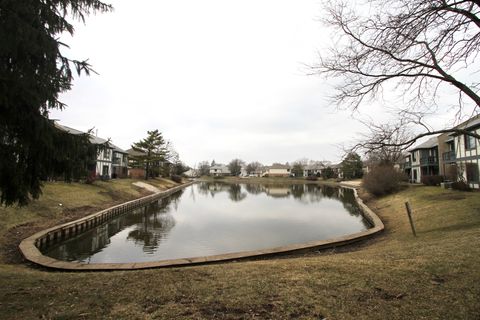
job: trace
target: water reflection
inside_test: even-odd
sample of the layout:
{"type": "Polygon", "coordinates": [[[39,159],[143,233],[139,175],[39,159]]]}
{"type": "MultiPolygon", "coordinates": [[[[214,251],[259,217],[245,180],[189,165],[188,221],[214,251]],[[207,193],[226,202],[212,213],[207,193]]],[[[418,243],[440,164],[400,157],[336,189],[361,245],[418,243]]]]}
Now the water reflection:
{"type": "Polygon", "coordinates": [[[202,182],[189,187],[186,193],[182,191],[116,218],[79,236],[47,249],[45,253],[50,256],[61,260],[89,262],[126,262],[162,260],[259,249],[309,241],[325,239],[360,231],[369,227],[355,203],[354,195],[352,190],[313,184],[230,184],[219,182],[202,182]]]}
{"type": "Polygon", "coordinates": [[[80,235],[61,244],[48,249],[48,255],[55,257],[61,260],[72,261],[81,261],[90,262],[89,257],[100,252],[111,243],[110,239],[127,228],[129,230],[126,239],[133,242],[136,246],[141,247],[146,254],[153,254],[159,246],[162,241],[168,238],[169,233],[175,225],[175,218],[171,215],[172,208],[176,208],[183,193],[183,189],[170,196],[151,203],[142,208],[136,209],[127,214],[122,215],[113,219],[106,223],[90,230],[80,235]]]}

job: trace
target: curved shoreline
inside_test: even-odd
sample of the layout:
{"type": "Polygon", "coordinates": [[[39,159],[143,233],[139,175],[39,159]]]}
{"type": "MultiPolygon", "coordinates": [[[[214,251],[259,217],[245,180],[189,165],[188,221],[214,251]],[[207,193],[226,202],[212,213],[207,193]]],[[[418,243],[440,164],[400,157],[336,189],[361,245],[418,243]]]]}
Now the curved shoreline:
{"type": "Polygon", "coordinates": [[[359,197],[355,188],[347,187],[353,190],[356,201],[365,217],[373,226],[369,229],[349,235],[337,237],[331,239],[315,241],[272,248],[223,254],[216,255],[148,262],[126,263],[103,263],[89,264],[57,260],[43,255],[37,247],[47,242],[73,234],[80,233],[130,209],[138,207],[150,202],[167,196],[194,183],[190,182],[171,189],[134,200],[103,210],[77,220],[41,231],[25,239],[19,245],[20,250],[25,259],[31,262],[44,267],[60,270],[81,271],[135,270],[165,267],[185,266],[252,258],[270,256],[329,248],[350,244],[362,240],[367,239],[384,230],[383,222],[371,209],[367,207],[359,197]]]}

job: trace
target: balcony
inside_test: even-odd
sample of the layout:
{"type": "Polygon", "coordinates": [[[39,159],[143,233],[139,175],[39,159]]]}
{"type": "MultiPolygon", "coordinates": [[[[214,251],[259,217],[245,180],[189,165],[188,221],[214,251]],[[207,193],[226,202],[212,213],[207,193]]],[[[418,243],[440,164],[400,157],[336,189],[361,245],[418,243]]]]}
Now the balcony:
{"type": "Polygon", "coordinates": [[[442,157],[445,162],[454,162],[456,159],[456,155],[455,151],[449,151],[442,154],[442,157]]]}
{"type": "Polygon", "coordinates": [[[433,156],[427,156],[429,157],[424,157],[420,158],[420,165],[423,166],[431,166],[438,165],[438,161],[437,157],[433,156]]]}
{"type": "Polygon", "coordinates": [[[409,161],[405,162],[403,164],[403,169],[410,169],[412,167],[412,163],[409,161]]]}

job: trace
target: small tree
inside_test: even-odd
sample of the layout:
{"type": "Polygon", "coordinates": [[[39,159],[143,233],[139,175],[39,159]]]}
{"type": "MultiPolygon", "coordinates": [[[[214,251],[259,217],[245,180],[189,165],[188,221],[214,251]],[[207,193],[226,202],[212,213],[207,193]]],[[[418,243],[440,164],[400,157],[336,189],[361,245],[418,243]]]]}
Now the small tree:
{"type": "Polygon", "coordinates": [[[143,163],[146,171],[145,179],[147,180],[151,176],[159,173],[160,165],[165,159],[167,154],[167,145],[163,138],[161,133],[157,130],[152,131],[147,131],[148,137],[137,142],[132,145],[133,149],[141,153],[141,155],[135,157],[140,162],[138,163],[143,163]]]}
{"type": "Polygon", "coordinates": [[[228,165],[228,167],[230,171],[233,176],[236,176],[240,175],[242,166],[244,165],[244,161],[243,161],[239,159],[233,159],[228,165]]]}
{"type": "Polygon", "coordinates": [[[209,175],[210,171],[210,165],[208,161],[203,161],[198,164],[198,172],[200,176],[205,176],[209,175]]]}
{"type": "Polygon", "coordinates": [[[383,166],[377,166],[371,169],[369,173],[365,175],[362,182],[362,186],[370,193],[376,196],[379,196],[389,194],[398,191],[401,185],[400,183],[408,178],[404,174],[393,168],[393,166],[381,165],[383,166]]]}
{"type": "Polygon", "coordinates": [[[361,178],[363,175],[362,166],[363,168],[363,163],[359,155],[353,152],[348,154],[347,155],[341,163],[343,175],[345,179],[350,179],[361,178]]]}
{"type": "Polygon", "coordinates": [[[295,177],[302,177],[303,175],[304,169],[304,165],[300,162],[295,162],[293,165],[291,172],[293,173],[295,177]]]}
{"type": "Polygon", "coordinates": [[[255,161],[250,163],[246,166],[246,170],[248,174],[251,174],[258,170],[262,165],[261,163],[255,161]]]}
{"type": "Polygon", "coordinates": [[[321,174],[323,179],[325,180],[333,178],[335,174],[333,170],[330,166],[327,166],[324,170],[323,169],[321,174]]]}

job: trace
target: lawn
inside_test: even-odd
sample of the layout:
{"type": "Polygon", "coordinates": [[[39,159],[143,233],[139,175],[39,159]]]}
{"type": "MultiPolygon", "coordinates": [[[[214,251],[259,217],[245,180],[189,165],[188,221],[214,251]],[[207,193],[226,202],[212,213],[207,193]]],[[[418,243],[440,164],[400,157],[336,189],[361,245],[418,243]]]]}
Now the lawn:
{"type": "MultiPolygon", "coordinates": [[[[480,194],[476,192],[465,193],[432,187],[413,186],[394,195],[375,200],[369,200],[368,204],[384,222],[387,229],[381,235],[357,245],[326,251],[266,260],[236,262],[180,268],[157,269],[137,271],[95,272],[85,273],[55,272],[33,267],[22,262],[2,257],[0,268],[0,319],[28,319],[35,318],[58,319],[183,319],[222,318],[235,319],[256,318],[291,319],[480,319],[480,194]],[[406,200],[411,202],[418,237],[413,237],[404,206],[406,200]]],[[[11,217],[11,209],[0,213],[7,218],[1,229],[2,235],[12,234],[12,227],[19,223],[27,223],[33,226],[61,219],[62,209],[57,208],[59,199],[52,193],[39,210],[19,209],[18,218],[11,217]]],[[[89,190],[86,194],[92,193],[92,201],[100,205],[115,201],[106,194],[89,190]]],[[[87,205],[77,196],[62,198],[65,206],[80,207],[87,205]]],[[[125,180],[124,193],[129,196],[137,196],[139,191],[130,187],[129,182],[125,180]]]]}

